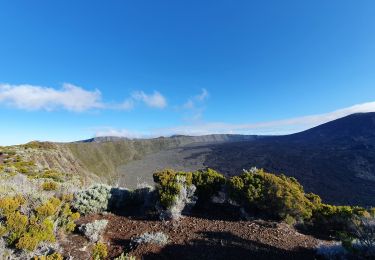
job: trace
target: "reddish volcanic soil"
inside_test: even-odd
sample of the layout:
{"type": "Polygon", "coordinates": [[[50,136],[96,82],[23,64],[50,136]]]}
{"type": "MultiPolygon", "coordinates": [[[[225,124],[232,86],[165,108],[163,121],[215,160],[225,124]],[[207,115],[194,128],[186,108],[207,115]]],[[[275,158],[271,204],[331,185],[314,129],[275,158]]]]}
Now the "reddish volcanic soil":
{"type": "MultiPolygon", "coordinates": [[[[107,219],[109,223],[104,234],[104,241],[108,244],[110,260],[125,251],[139,259],[268,259],[316,259],[313,248],[320,243],[329,243],[307,235],[300,234],[294,229],[285,224],[258,220],[254,221],[243,221],[215,220],[191,216],[185,217],[177,222],[164,222],[157,220],[138,219],[134,217],[108,214],[104,215],[93,215],[85,217],[79,220],[79,224],[89,222],[98,219],[107,219]],[[163,232],[169,236],[169,244],[161,246],[151,244],[141,245],[131,250],[129,246],[131,237],[136,237],[146,232],[163,232]]],[[[72,234],[60,239],[66,256],[72,256],[76,259],[89,259],[91,249],[87,240],[80,235],[72,234]]]]}

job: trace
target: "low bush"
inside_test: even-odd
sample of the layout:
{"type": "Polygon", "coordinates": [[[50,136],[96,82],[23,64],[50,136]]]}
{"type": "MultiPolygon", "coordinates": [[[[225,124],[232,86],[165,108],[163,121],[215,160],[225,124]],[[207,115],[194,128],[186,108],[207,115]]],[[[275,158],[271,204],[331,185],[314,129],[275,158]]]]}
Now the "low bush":
{"type": "Polygon", "coordinates": [[[85,190],[75,193],[73,200],[71,203],[72,207],[78,211],[79,213],[84,215],[94,213],[99,213],[108,210],[109,202],[111,195],[111,187],[107,185],[101,184],[96,184],[85,190]]]}
{"type": "Polygon", "coordinates": [[[42,150],[50,149],[54,149],[55,147],[53,143],[49,142],[32,141],[26,144],[22,145],[25,149],[44,149],[42,150]]]}
{"type": "Polygon", "coordinates": [[[95,244],[94,245],[92,251],[92,259],[95,260],[101,260],[106,258],[108,254],[107,250],[107,246],[104,244],[99,242],[95,244]]]}
{"type": "Polygon", "coordinates": [[[47,191],[53,191],[57,189],[58,187],[57,183],[52,181],[46,181],[48,182],[44,182],[42,185],[42,190],[47,191]]]}
{"type": "Polygon", "coordinates": [[[30,204],[24,205],[26,202],[24,198],[19,196],[15,196],[13,197],[5,197],[0,200],[0,206],[2,221],[4,224],[0,225],[0,234],[5,240],[8,246],[14,247],[21,250],[28,251],[33,251],[39,246],[41,242],[47,242],[51,243],[55,242],[55,231],[58,229],[62,229],[65,231],[72,231],[75,226],[74,222],[80,215],[71,212],[69,204],[54,197],[52,197],[43,203],[33,208],[28,209],[28,215],[21,213],[21,206],[30,207],[32,206],[30,204]]]}
{"type": "Polygon", "coordinates": [[[83,233],[85,237],[86,237],[92,242],[96,242],[100,240],[101,236],[105,230],[106,226],[107,226],[108,222],[107,220],[95,220],[95,221],[90,223],[84,224],[79,227],[79,231],[83,233]]]}
{"type": "Polygon", "coordinates": [[[347,233],[351,228],[354,218],[360,217],[369,216],[369,214],[365,209],[360,207],[344,206],[337,206],[325,204],[321,204],[313,210],[313,214],[310,222],[314,229],[318,231],[322,234],[339,237],[343,233],[347,233]]]}
{"type": "Polygon", "coordinates": [[[167,244],[168,242],[168,235],[167,235],[162,232],[151,233],[145,232],[147,233],[144,233],[138,237],[132,238],[131,241],[132,248],[134,248],[141,244],[155,244],[160,245],[162,246],[167,244]]]}
{"type": "Polygon", "coordinates": [[[17,248],[29,251],[33,251],[39,244],[39,243],[43,241],[48,242],[55,242],[54,228],[54,224],[52,220],[51,219],[47,219],[43,220],[40,224],[36,219],[33,222],[32,220],[29,226],[28,225],[28,230],[22,235],[16,245],[17,248]]]}
{"type": "Polygon", "coordinates": [[[201,205],[210,201],[213,196],[218,194],[218,192],[222,190],[226,182],[226,178],[221,174],[212,169],[208,168],[209,169],[193,172],[192,177],[192,183],[197,187],[196,194],[198,198],[197,203],[201,205]]]}
{"type": "Polygon", "coordinates": [[[32,178],[39,179],[50,179],[56,182],[63,182],[65,177],[64,174],[59,172],[55,170],[47,169],[49,170],[45,170],[43,173],[39,174],[35,174],[31,176],[32,178]]]}
{"type": "Polygon", "coordinates": [[[159,212],[161,219],[171,219],[176,220],[180,218],[183,211],[188,211],[194,206],[196,202],[196,198],[194,195],[196,188],[192,183],[192,173],[188,172],[176,172],[172,170],[165,170],[154,174],[154,179],[157,184],[156,189],[160,206],[157,204],[156,206],[159,212]]]}
{"type": "Polygon", "coordinates": [[[233,177],[229,180],[229,194],[232,199],[241,205],[246,209],[254,213],[277,219],[285,219],[289,222],[291,222],[293,218],[298,221],[311,218],[313,210],[316,206],[304,192],[303,187],[299,184],[295,178],[289,177],[282,175],[278,176],[254,168],[245,172],[241,175],[233,177]]]}
{"type": "Polygon", "coordinates": [[[209,202],[211,198],[221,190],[222,190],[226,182],[226,178],[221,174],[212,169],[209,168],[205,170],[201,170],[194,172],[180,172],[168,169],[158,172],[153,175],[155,183],[156,183],[160,201],[162,205],[166,208],[170,207],[175,202],[180,191],[182,187],[179,183],[182,177],[184,179],[184,185],[189,186],[194,185],[196,188],[196,192],[195,194],[198,198],[198,203],[203,204],[209,202]]]}
{"type": "Polygon", "coordinates": [[[61,229],[67,232],[71,232],[74,231],[76,226],[75,221],[79,219],[80,215],[78,212],[73,213],[69,202],[65,202],[65,203],[62,207],[57,221],[60,228],[61,229]]]}
{"type": "Polygon", "coordinates": [[[61,202],[60,200],[54,197],[53,197],[41,205],[35,208],[36,213],[36,217],[40,219],[44,219],[48,217],[52,217],[56,215],[56,213],[60,210],[61,202]]]}
{"type": "Polygon", "coordinates": [[[32,259],[37,260],[63,260],[63,256],[61,254],[57,253],[53,253],[53,254],[45,256],[36,256],[32,259]]]}
{"type": "Polygon", "coordinates": [[[21,196],[15,196],[13,197],[4,197],[0,199],[0,215],[4,215],[5,216],[16,211],[19,207],[25,203],[25,199],[21,196]]]}
{"type": "Polygon", "coordinates": [[[164,170],[153,174],[154,181],[157,185],[157,190],[159,198],[161,205],[165,208],[169,208],[175,203],[180,192],[182,188],[182,184],[181,179],[184,179],[183,184],[187,186],[192,186],[192,172],[179,172],[169,169],[164,170]]]}
{"type": "Polygon", "coordinates": [[[116,260],[136,260],[136,257],[123,253],[121,255],[113,259],[116,260]]]}
{"type": "Polygon", "coordinates": [[[349,236],[351,239],[350,244],[346,244],[350,250],[364,258],[367,259],[375,258],[375,218],[371,216],[365,217],[358,217],[354,218],[352,226],[349,232],[349,236]]]}

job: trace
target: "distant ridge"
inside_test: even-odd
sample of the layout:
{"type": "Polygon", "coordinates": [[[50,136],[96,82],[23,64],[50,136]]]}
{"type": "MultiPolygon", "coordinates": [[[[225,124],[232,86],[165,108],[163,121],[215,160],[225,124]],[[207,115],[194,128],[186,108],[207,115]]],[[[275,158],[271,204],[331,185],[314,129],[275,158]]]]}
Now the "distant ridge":
{"type": "Polygon", "coordinates": [[[84,140],[78,141],[77,142],[89,143],[94,142],[98,143],[105,142],[131,141],[134,140],[140,141],[144,140],[171,139],[177,140],[179,139],[189,141],[193,143],[196,142],[223,142],[244,141],[253,140],[266,137],[265,136],[253,135],[228,134],[227,134],[213,134],[209,135],[192,136],[186,135],[174,135],[167,137],[162,136],[153,138],[132,138],[124,137],[110,136],[106,136],[96,137],[84,140]]]}
{"type": "Polygon", "coordinates": [[[215,145],[212,151],[208,156],[206,164],[229,175],[234,175],[244,169],[254,166],[260,167],[272,172],[280,172],[297,178],[307,190],[320,194],[327,202],[343,204],[358,204],[375,206],[375,112],[354,114],[332,121],[296,134],[260,139],[251,142],[231,143],[215,145]]]}
{"type": "Polygon", "coordinates": [[[306,140],[313,141],[326,142],[330,140],[344,138],[352,138],[356,139],[361,138],[371,138],[375,136],[375,112],[368,113],[360,113],[352,114],[348,116],[334,120],[299,133],[288,136],[295,140],[306,140]]]}
{"type": "MultiPolygon", "coordinates": [[[[334,204],[346,204],[368,206],[375,206],[375,112],[354,114],[335,120],[296,134],[280,136],[268,136],[221,134],[197,136],[176,135],[169,137],[160,137],[148,139],[131,139],[124,137],[98,137],[71,143],[51,143],[57,148],[57,152],[49,152],[34,154],[33,159],[41,161],[45,165],[54,166],[68,172],[84,175],[88,179],[105,181],[112,184],[121,183],[125,185],[137,185],[138,178],[152,181],[152,173],[158,169],[171,167],[176,169],[189,171],[207,167],[217,170],[228,176],[241,174],[242,170],[255,166],[274,173],[283,173],[297,178],[307,191],[317,193],[327,202],[334,204]]],[[[34,143],[32,147],[39,146],[46,149],[52,144],[34,143]]]]}

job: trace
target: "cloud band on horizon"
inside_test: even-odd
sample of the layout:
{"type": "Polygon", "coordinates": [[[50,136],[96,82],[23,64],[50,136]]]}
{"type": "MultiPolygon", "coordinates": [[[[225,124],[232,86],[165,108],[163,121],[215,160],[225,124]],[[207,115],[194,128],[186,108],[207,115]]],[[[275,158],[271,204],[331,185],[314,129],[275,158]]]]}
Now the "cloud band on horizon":
{"type": "Polygon", "coordinates": [[[117,129],[109,128],[101,129],[96,132],[96,136],[113,136],[133,138],[149,138],[161,136],[182,135],[195,135],[218,134],[245,134],[268,135],[277,135],[290,134],[305,130],[328,122],[337,119],[356,113],[375,112],[375,102],[369,102],[365,103],[359,104],[327,113],[293,118],[266,122],[255,123],[233,124],[218,122],[211,122],[193,125],[186,125],[152,130],[147,132],[142,132],[132,131],[125,129],[117,129]]]}

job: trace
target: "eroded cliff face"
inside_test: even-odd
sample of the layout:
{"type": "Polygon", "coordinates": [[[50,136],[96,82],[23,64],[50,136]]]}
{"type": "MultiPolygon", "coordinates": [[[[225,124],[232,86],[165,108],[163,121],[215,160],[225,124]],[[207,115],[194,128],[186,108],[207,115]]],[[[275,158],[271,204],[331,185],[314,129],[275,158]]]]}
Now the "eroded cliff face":
{"type": "Polygon", "coordinates": [[[32,145],[28,144],[25,145],[8,147],[7,149],[14,152],[23,162],[31,162],[35,164],[33,167],[35,172],[41,172],[45,170],[54,170],[61,173],[74,176],[79,177],[84,185],[88,185],[101,180],[98,176],[86,169],[84,165],[76,158],[69,148],[62,144],[33,142],[32,145]]]}

